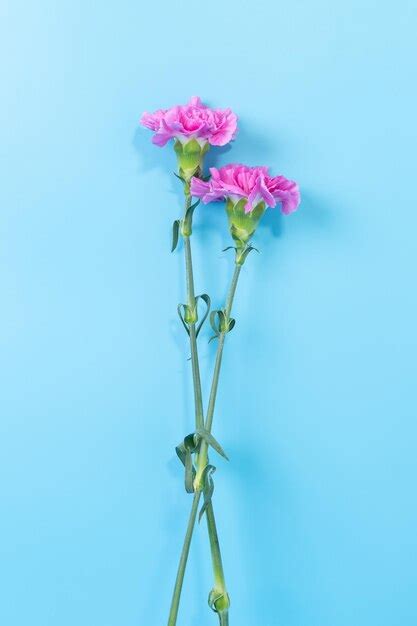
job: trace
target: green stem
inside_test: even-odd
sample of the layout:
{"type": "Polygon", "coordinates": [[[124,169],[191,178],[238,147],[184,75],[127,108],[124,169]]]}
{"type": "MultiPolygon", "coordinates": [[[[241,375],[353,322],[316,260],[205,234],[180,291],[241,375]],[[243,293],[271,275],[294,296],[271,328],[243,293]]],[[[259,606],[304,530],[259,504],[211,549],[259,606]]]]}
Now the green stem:
{"type": "Polygon", "coordinates": [[[171,604],[168,622],[168,626],[175,626],[177,621],[180,598],[183,584],[184,576],[190,548],[194,528],[201,494],[200,492],[195,492],[192,505],[183,546],[180,558],[171,604]]]}
{"type": "Polygon", "coordinates": [[[206,512],[207,524],[211,550],[215,589],[221,591],[225,592],[224,574],[221,554],[216,525],[212,503],[210,502],[207,507],[206,512]]]}
{"type": "MultiPolygon", "coordinates": [[[[201,495],[201,491],[196,491],[194,494],[193,502],[177,572],[173,593],[168,621],[168,626],[176,626],[179,606],[183,583],[189,552],[192,537],[194,529],[201,495]]],[[[196,429],[204,426],[204,416],[201,385],[196,336],[196,329],[195,322],[188,323],[191,355],[195,409],[195,417],[196,429]]],[[[193,271],[190,235],[183,235],[186,272],[187,304],[193,311],[195,308],[195,295],[193,271]]],[[[191,196],[186,192],[185,213],[191,204],[191,196]]]]}
{"type": "Polygon", "coordinates": [[[229,317],[231,312],[235,294],[239,277],[242,266],[241,264],[235,264],[235,269],[233,275],[226,302],[226,316],[229,317]]]}
{"type": "MultiPolygon", "coordinates": [[[[167,626],[176,626],[179,604],[187,561],[201,494],[201,489],[196,488],[178,568],[167,626]]],[[[222,593],[227,603],[218,613],[220,621],[220,626],[228,626],[228,599],[225,583],[221,555],[212,503],[210,502],[206,510],[215,584],[214,591],[222,593]]],[[[196,336],[195,322],[190,322],[188,326],[189,330],[195,405],[195,416],[196,428],[204,427],[204,417],[196,336]]],[[[212,425],[224,343],[226,333],[220,333],[219,341],[206,421],[206,428],[210,431],[212,425]]],[[[184,243],[186,269],[187,303],[193,309],[195,305],[195,298],[190,235],[183,235],[184,243]]],[[[241,266],[236,265],[226,302],[226,319],[230,315],[241,266]]],[[[203,440],[198,457],[198,468],[202,468],[202,472],[208,463],[208,448],[203,440]]],[[[191,197],[187,192],[185,210],[191,205],[191,197]]]]}
{"type": "MultiPolygon", "coordinates": [[[[230,603],[225,580],[220,548],[212,502],[209,502],[206,511],[206,515],[213,569],[214,585],[212,592],[214,598],[219,597],[215,602],[214,607],[219,616],[220,626],[229,626],[229,616],[228,611],[230,603]]],[[[211,431],[213,420],[222,360],[225,339],[227,332],[221,332],[218,339],[218,344],[212,383],[205,425],[206,430],[211,431]]],[[[234,272],[227,296],[225,309],[226,323],[230,316],[240,273],[242,265],[236,263],[234,272]]],[[[198,460],[197,473],[195,483],[197,491],[203,488],[200,481],[204,469],[208,463],[208,447],[204,439],[201,444],[198,460]]]]}
{"type": "Polygon", "coordinates": [[[224,575],[221,555],[216,524],[213,511],[212,503],[210,502],[207,507],[206,512],[207,521],[210,544],[211,549],[212,561],[214,576],[214,584],[216,588],[222,588],[224,581],[224,575]]]}
{"type": "MultiPolygon", "coordinates": [[[[226,332],[220,332],[218,339],[218,343],[212,383],[205,423],[205,429],[211,432],[217,395],[218,386],[224,347],[226,332]]],[[[225,312],[227,320],[230,316],[237,285],[242,265],[236,264],[226,301],[225,312]]],[[[198,458],[198,462],[197,473],[195,483],[197,489],[202,489],[201,478],[203,472],[208,462],[208,446],[204,439],[201,443],[200,452],[198,458]]]]}
{"type": "Polygon", "coordinates": [[[228,623],[228,611],[230,604],[226,586],[219,542],[215,518],[212,503],[210,502],[207,507],[206,512],[207,525],[210,544],[214,581],[214,585],[210,597],[213,602],[212,608],[218,613],[221,626],[226,626],[228,623]]]}
{"type": "MultiPolygon", "coordinates": [[[[202,397],[201,382],[197,347],[196,332],[196,326],[195,322],[188,323],[191,354],[191,358],[193,381],[195,408],[195,419],[196,429],[204,427],[204,417],[202,397]]],[[[190,236],[183,236],[184,242],[186,273],[187,295],[187,304],[193,310],[196,308],[191,248],[190,236]]],[[[187,203],[191,202],[187,198],[187,203]]]]}

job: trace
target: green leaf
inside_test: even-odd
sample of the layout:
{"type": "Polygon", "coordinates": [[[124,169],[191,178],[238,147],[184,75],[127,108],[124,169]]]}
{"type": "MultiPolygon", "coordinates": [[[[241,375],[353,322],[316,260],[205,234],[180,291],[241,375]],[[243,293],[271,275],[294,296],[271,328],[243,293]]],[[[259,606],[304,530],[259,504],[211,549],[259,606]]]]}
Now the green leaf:
{"type": "Polygon", "coordinates": [[[198,448],[199,443],[199,439],[197,435],[197,433],[191,433],[184,438],[184,445],[185,449],[187,449],[192,453],[196,452],[198,448]]]}
{"type": "Polygon", "coordinates": [[[226,454],[221,446],[210,432],[204,428],[196,429],[196,433],[210,446],[220,455],[227,460],[230,460],[226,454]]]}
{"type": "Polygon", "coordinates": [[[209,595],[208,600],[209,607],[215,612],[218,613],[220,620],[220,626],[228,626],[228,620],[222,620],[221,615],[227,615],[227,612],[230,606],[230,599],[226,591],[221,591],[218,589],[212,589],[209,595]]]}
{"type": "Polygon", "coordinates": [[[206,310],[204,315],[200,322],[196,328],[196,337],[198,337],[200,331],[209,313],[210,309],[211,302],[210,297],[206,294],[202,294],[196,297],[196,305],[198,301],[198,299],[202,299],[205,302],[206,306],[206,310]]]}
{"type": "Polygon", "coordinates": [[[224,321],[224,312],[221,310],[213,310],[210,315],[210,323],[213,330],[218,334],[221,332],[222,326],[222,321],[224,321]]]}
{"type": "Polygon", "coordinates": [[[227,332],[228,327],[228,323],[225,312],[222,310],[218,312],[219,326],[221,332],[227,332]]]}
{"type": "Polygon", "coordinates": [[[198,200],[190,206],[187,210],[181,223],[181,233],[184,237],[192,235],[192,226],[193,212],[200,202],[200,200],[198,200]]]}
{"type": "Polygon", "coordinates": [[[177,309],[178,314],[183,325],[183,326],[189,336],[189,330],[184,318],[185,313],[186,311],[186,307],[187,305],[182,304],[178,304],[177,309]]]}
{"type": "Polygon", "coordinates": [[[199,440],[195,433],[191,433],[184,438],[185,458],[185,488],[188,493],[194,493],[194,487],[195,469],[193,465],[192,454],[197,451],[199,442],[199,440]]]}
{"type": "Polygon", "coordinates": [[[184,479],[185,489],[187,493],[193,493],[194,489],[194,485],[193,484],[194,480],[195,472],[192,459],[192,455],[189,449],[186,449],[185,460],[185,477],[184,479]]]}
{"type": "Polygon", "coordinates": [[[176,446],[175,450],[178,457],[182,464],[185,466],[185,461],[186,451],[185,447],[183,443],[182,443],[177,446],[176,446]]]}
{"type": "Polygon", "coordinates": [[[236,323],[234,318],[230,318],[229,321],[228,327],[228,331],[226,332],[229,332],[234,328],[235,324],[236,323]]]}
{"type": "Polygon", "coordinates": [[[192,462],[192,456],[190,451],[183,443],[175,447],[176,453],[179,459],[185,468],[184,483],[187,493],[191,493],[195,490],[193,485],[196,473],[195,469],[192,462]]]}
{"type": "Polygon", "coordinates": [[[212,475],[216,470],[214,466],[209,464],[205,467],[202,475],[203,487],[203,494],[204,502],[199,513],[198,521],[200,522],[206,510],[212,499],[214,491],[214,483],[212,475]]]}
{"type": "Polygon", "coordinates": [[[199,436],[195,433],[191,433],[185,437],[182,443],[175,447],[176,454],[184,466],[185,470],[184,482],[187,493],[194,493],[194,480],[196,475],[196,471],[193,464],[192,454],[197,451],[199,444],[199,436]]]}
{"type": "Polygon", "coordinates": [[[193,213],[195,209],[200,203],[200,199],[199,199],[189,207],[188,208],[185,214],[185,218],[184,216],[185,221],[190,220],[192,219],[193,213]]]}
{"type": "Polygon", "coordinates": [[[178,219],[173,222],[173,226],[172,243],[171,252],[172,252],[176,249],[178,242],[179,236],[180,220],[178,219]]]}
{"type": "Polygon", "coordinates": [[[184,178],[176,173],[177,172],[173,172],[176,177],[182,182],[185,184],[186,182],[184,178]]]}
{"type": "Polygon", "coordinates": [[[238,261],[240,265],[243,265],[247,257],[252,250],[254,250],[259,253],[259,250],[253,246],[252,245],[248,245],[238,256],[239,256],[239,260],[238,261]]]}
{"type": "Polygon", "coordinates": [[[223,592],[212,590],[209,595],[208,602],[209,606],[213,611],[217,613],[216,602],[223,597],[223,592]]]}
{"type": "Polygon", "coordinates": [[[212,328],[216,333],[216,337],[218,334],[218,328],[216,322],[217,315],[218,311],[217,310],[213,310],[210,314],[210,324],[212,328]]]}

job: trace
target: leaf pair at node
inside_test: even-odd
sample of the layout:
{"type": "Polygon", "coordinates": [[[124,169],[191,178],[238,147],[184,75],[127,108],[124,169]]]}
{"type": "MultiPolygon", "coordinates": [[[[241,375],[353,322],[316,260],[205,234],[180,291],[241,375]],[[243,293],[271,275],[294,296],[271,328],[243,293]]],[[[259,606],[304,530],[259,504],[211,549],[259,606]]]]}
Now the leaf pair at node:
{"type": "Polygon", "coordinates": [[[188,335],[190,334],[189,328],[189,324],[195,324],[198,320],[198,301],[200,300],[204,302],[206,306],[204,314],[200,322],[196,327],[196,337],[198,337],[200,331],[209,313],[210,309],[211,302],[210,297],[206,294],[202,294],[194,298],[196,299],[193,307],[189,305],[185,304],[178,304],[177,311],[181,321],[188,335]]]}
{"type": "Polygon", "coordinates": [[[249,243],[245,244],[243,242],[241,246],[230,246],[226,247],[223,251],[224,252],[231,249],[235,250],[236,257],[235,261],[237,265],[243,265],[247,257],[252,250],[254,250],[259,253],[259,250],[253,246],[249,243]]]}
{"type": "Polygon", "coordinates": [[[215,333],[215,335],[211,337],[209,341],[211,341],[216,338],[221,334],[225,334],[229,332],[234,328],[235,324],[235,319],[227,315],[226,310],[222,309],[217,310],[213,310],[210,315],[210,324],[215,333]]]}
{"type": "Polygon", "coordinates": [[[173,222],[172,236],[172,240],[171,253],[175,250],[178,244],[180,234],[184,237],[189,237],[192,233],[192,224],[193,214],[195,209],[201,201],[198,200],[189,207],[188,207],[183,218],[182,219],[178,219],[173,222]]]}
{"type": "Polygon", "coordinates": [[[225,591],[221,591],[216,589],[212,589],[209,595],[208,600],[209,607],[218,614],[220,622],[220,626],[228,626],[229,622],[228,617],[228,610],[230,607],[230,599],[228,593],[225,591]]]}
{"type": "Polygon", "coordinates": [[[187,493],[194,493],[194,480],[196,475],[196,471],[193,464],[192,454],[198,451],[199,445],[199,441],[196,437],[195,433],[191,433],[185,437],[182,443],[175,447],[177,455],[185,469],[185,474],[184,479],[185,489],[187,493]]]}
{"type": "MultiPolygon", "coordinates": [[[[194,480],[196,476],[196,470],[193,463],[193,459],[192,455],[199,452],[201,443],[204,440],[208,446],[212,447],[218,454],[227,460],[229,460],[223,448],[210,432],[203,428],[201,428],[185,437],[183,441],[175,449],[177,455],[185,469],[185,473],[184,482],[187,493],[194,493],[194,480]]],[[[211,475],[215,470],[214,466],[207,465],[204,469],[202,476],[203,488],[203,494],[205,499],[205,503],[210,500],[214,486],[211,475]],[[206,468],[212,468],[210,471],[206,468]]],[[[203,513],[200,511],[200,520],[203,513]]],[[[207,508],[203,506],[204,510],[207,508]]]]}

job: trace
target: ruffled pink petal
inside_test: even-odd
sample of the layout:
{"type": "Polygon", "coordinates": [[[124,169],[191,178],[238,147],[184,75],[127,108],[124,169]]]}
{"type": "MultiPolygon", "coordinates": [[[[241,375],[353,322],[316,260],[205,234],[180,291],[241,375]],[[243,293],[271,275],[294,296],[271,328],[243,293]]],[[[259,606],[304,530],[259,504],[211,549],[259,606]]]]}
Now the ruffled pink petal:
{"type": "Polygon", "coordinates": [[[300,195],[297,183],[282,176],[269,177],[267,167],[250,167],[240,164],[230,164],[220,168],[210,168],[211,179],[207,182],[194,178],[192,184],[192,194],[202,199],[204,203],[229,198],[235,201],[240,198],[247,198],[245,213],[251,212],[259,202],[264,201],[267,206],[274,207],[279,201],[283,213],[288,214],[296,210],[300,201],[300,195]]]}
{"type": "Polygon", "coordinates": [[[160,125],[158,130],[153,137],[152,140],[153,143],[161,147],[165,146],[168,141],[174,136],[173,132],[169,125],[168,125],[163,117],[160,122],[160,125]]]}
{"type": "Polygon", "coordinates": [[[201,107],[203,106],[200,97],[196,96],[191,96],[189,104],[192,106],[197,107],[201,107]]]}
{"type": "Polygon", "coordinates": [[[202,198],[210,189],[209,183],[202,180],[197,177],[192,177],[190,183],[190,192],[192,196],[202,198]]]}
{"type": "Polygon", "coordinates": [[[247,201],[245,205],[245,213],[250,213],[254,208],[256,204],[258,204],[261,199],[262,188],[261,187],[261,178],[260,176],[256,178],[256,181],[252,189],[249,194],[247,201]]]}
{"type": "Polygon", "coordinates": [[[172,133],[158,132],[152,137],[152,142],[156,145],[160,147],[161,147],[165,146],[167,142],[171,139],[172,139],[172,133]]]}
{"type": "Polygon", "coordinates": [[[224,191],[220,190],[215,190],[209,182],[202,181],[202,180],[196,177],[192,177],[190,184],[190,192],[192,196],[200,198],[206,204],[210,202],[222,199],[224,196],[224,191]]]}
{"type": "Polygon", "coordinates": [[[277,176],[269,179],[269,187],[273,195],[281,204],[281,211],[287,215],[295,211],[298,207],[300,203],[300,192],[297,183],[282,176],[277,176]]]}
{"type": "Polygon", "coordinates": [[[282,197],[280,198],[281,202],[281,210],[285,215],[289,215],[297,209],[300,203],[300,194],[298,190],[298,185],[296,191],[288,192],[282,192],[282,197]]]}
{"type": "Polygon", "coordinates": [[[144,113],[141,118],[140,123],[160,135],[153,141],[158,145],[165,145],[166,141],[171,137],[181,140],[185,138],[195,138],[206,141],[213,145],[222,146],[232,140],[236,134],[237,124],[237,116],[229,109],[213,109],[203,104],[198,96],[193,96],[187,104],[174,106],[166,110],[159,110],[154,113],[144,113]]]}
{"type": "Polygon", "coordinates": [[[237,116],[230,110],[226,110],[224,120],[222,126],[217,130],[213,133],[210,139],[210,143],[213,145],[221,146],[225,145],[235,138],[237,131],[237,116]]]}
{"type": "Polygon", "coordinates": [[[159,110],[153,113],[144,112],[141,117],[139,123],[144,126],[150,129],[150,130],[157,131],[159,127],[165,111],[159,110]]]}

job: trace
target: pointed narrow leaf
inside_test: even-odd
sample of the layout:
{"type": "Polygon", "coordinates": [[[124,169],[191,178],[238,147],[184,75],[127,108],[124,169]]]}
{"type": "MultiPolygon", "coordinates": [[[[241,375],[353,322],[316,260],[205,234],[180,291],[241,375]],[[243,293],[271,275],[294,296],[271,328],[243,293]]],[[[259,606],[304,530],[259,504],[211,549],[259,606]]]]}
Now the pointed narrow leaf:
{"type": "Polygon", "coordinates": [[[230,460],[226,454],[221,446],[214,437],[207,429],[201,428],[202,429],[197,429],[196,433],[209,445],[220,455],[227,460],[230,460]]]}
{"type": "Polygon", "coordinates": [[[184,482],[187,493],[193,493],[194,489],[193,483],[194,481],[194,477],[192,457],[190,450],[186,448],[185,463],[185,478],[184,482]]]}
{"type": "Polygon", "coordinates": [[[175,172],[173,172],[176,177],[182,182],[185,184],[186,182],[184,178],[179,175],[175,172]]]}
{"type": "Polygon", "coordinates": [[[183,311],[185,311],[185,306],[187,306],[183,304],[179,304],[177,308],[177,311],[181,321],[188,335],[189,335],[189,330],[187,325],[184,319],[184,315],[183,311]]]}
{"type": "Polygon", "coordinates": [[[182,443],[177,446],[176,446],[175,450],[178,457],[182,464],[185,466],[185,461],[186,451],[185,447],[183,443],[182,443]]]}
{"type": "Polygon", "coordinates": [[[185,448],[186,449],[190,451],[190,453],[193,453],[197,451],[200,439],[198,433],[191,433],[184,438],[184,442],[183,444],[185,448]]]}
{"type": "Polygon", "coordinates": [[[244,263],[247,257],[252,250],[254,250],[259,253],[259,250],[251,245],[249,245],[244,251],[241,256],[242,260],[242,264],[244,263]]]}
{"type": "Polygon", "coordinates": [[[187,210],[181,223],[181,234],[188,237],[192,234],[192,230],[193,212],[200,202],[200,200],[198,200],[190,206],[187,210]]]}
{"type": "Polygon", "coordinates": [[[172,243],[171,252],[172,252],[176,249],[178,242],[179,236],[180,220],[176,220],[173,222],[172,243]]]}
{"type": "Polygon", "coordinates": [[[214,331],[218,334],[224,331],[225,319],[225,315],[223,310],[215,310],[211,312],[210,317],[210,323],[214,331]]]}
{"type": "Polygon", "coordinates": [[[216,320],[218,313],[218,311],[217,310],[213,310],[210,314],[210,324],[212,328],[216,333],[216,337],[218,333],[218,325],[216,324],[216,320]]]}
{"type": "Polygon", "coordinates": [[[191,220],[193,213],[195,209],[200,203],[200,199],[197,200],[197,201],[190,206],[187,210],[185,214],[185,221],[190,220],[191,220]]]}
{"type": "Polygon", "coordinates": [[[192,453],[197,450],[200,438],[196,433],[192,433],[184,438],[184,441],[175,448],[176,454],[183,465],[185,469],[184,482],[186,491],[189,493],[194,493],[194,481],[196,474],[192,459],[192,453]]]}
{"type": "Polygon", "coordinates": [[[200,522],[206,510],[212,499],[214,491],[214,483],[212,475],[216,470],[215,466],[207,465],[204,470],[202,477],[203,483],[203,494],[204,502],[199,513],[198,521],[200,522]]]}
{"type": "Polygon", "coordinates": [[[210,298],[207,294],[203,294],[196,297],[196,302],[200,299],[201,299],[205,302],[206,306],[206,310],[204,315],[197,327],[196,330],[196,337],[198,337],[200,331],[209,313],[210,309],[211,302],[210,298]]]}
{"type": "Polygon", "coordinates": [[[219,327],[221,331],[225,329],[226,325],[226,316],[224,311],[222,310],[218,310],[219,327]]]}

